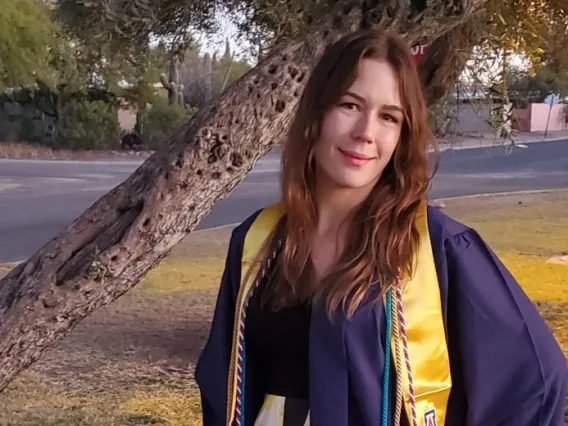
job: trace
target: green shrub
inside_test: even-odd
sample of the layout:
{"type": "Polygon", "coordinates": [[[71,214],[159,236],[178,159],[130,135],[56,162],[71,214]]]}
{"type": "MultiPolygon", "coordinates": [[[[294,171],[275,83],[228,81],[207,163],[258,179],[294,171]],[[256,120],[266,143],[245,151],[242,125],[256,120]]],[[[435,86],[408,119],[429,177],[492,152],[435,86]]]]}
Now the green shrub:
{"type": "Polygon", "coordinates": [[[32,118],[29,114],[22,114],[20,121],[20,126],[17,138],[18,142],[31,143],[40,143],[41,137],[37,131],[32,118]]]}
{"type": "Polygon", "coordinates": [[[94,149],[92,150],[116,149],[119,147],[120,139],[120,130],[117,112],[117,108],[114,106],[102,101],[77,101],[73,100],[65,104],[60,111],[57,127],[57,133],[56,144],[58,148],[77,149],[94,149]]]}
{"type": "Polygon", "coordinates": [[[194,109],[187,109],[179,105],[171,105],[164,103],[159,103],[152,106],[144,118],[140,133],[145,145],[150,149],[155,150],[160,149],[167,141],[167,140],[180,126],[188,121],[195,111],[194,109]]]}

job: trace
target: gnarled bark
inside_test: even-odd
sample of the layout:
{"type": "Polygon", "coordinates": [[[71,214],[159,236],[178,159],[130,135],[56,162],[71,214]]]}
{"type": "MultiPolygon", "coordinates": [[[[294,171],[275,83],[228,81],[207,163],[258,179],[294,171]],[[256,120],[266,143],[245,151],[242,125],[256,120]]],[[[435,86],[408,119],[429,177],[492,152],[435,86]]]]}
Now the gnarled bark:
{"type": "MultiPolygon", "coordinates": [[[[438,0],[423,11],[424,1],[396,0],[345,0],[336,2],[334,8],[305,35],[284,44],[230,88],[218,101],[203,108],[170,141],[168,150],[154,154],[123,183],[98,200],[82,215],[26,262],[20,265],[0,281],[0,390],[5,388],[15,375],[39,358],[42,352],[92,311],[116,299],[130,289],[209,213],[214,205],[229,194],[266,152],[283,136],[311,68],[326,46],[347,32],[365,26],[378,24],[401,31],[410,42],[436,39],[462,25],[485,0],[438,0]]],[[[435,83],[437,72],[449,72],[443,60],[427,74],[435,83]]]]}

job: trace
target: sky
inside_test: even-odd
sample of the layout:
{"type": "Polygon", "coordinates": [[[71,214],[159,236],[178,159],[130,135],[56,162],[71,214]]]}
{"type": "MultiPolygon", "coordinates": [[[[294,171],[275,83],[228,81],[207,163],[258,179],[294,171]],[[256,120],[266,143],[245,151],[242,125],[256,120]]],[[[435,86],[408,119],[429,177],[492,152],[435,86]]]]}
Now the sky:
{"type": "Polygon", "coordinates": [[[242,59],[246,59],[250,62],[252,62],[254,58],[250,58],[248,52],[250,52],[250,44],[241,42],[237,43],[237,39],[238,31],[236,27],[229,18],[226,13],[219,11],[218,16],[220,27],[220,31],[216,34],[212,36],[206,36],[203,34],[196,34],[196,38],[201,45],[201,53],[203,54],[207,53],[212,54],[216,52],[220,54],[224,53],[226,40],[228,37],[231,50],[234,53],[237,60],[242,59]]]}

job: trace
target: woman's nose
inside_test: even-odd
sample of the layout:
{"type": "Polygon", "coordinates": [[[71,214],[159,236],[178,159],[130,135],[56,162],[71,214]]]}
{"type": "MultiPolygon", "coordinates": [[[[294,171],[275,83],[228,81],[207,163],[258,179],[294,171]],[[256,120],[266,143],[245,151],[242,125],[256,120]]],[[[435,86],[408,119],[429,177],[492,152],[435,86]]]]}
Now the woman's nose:
{"type": "Polygon", "coordinates": [[[376,131],[376,126],[378,125],[374,119],[368,114],[361,114],[360,118],[356,121],[353,131],[353,136],[357,141],[369,143],[374,143],[374,135],[376,131]]]}

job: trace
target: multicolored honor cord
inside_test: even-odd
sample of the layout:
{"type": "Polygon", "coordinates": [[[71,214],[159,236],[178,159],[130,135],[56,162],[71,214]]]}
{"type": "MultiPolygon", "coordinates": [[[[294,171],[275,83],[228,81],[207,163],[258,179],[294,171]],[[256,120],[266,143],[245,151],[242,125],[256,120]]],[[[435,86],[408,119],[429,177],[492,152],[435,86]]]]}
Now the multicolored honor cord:
{"type": "Polygon", "coordinates": [[[391,348],[392,320],[392,306],[393,302],[392,289],[388,289],[386,296],[386,311],[385,318],[386,316],[385,333],[385,353],[382,392],[383,399],[382,404],[381,426],[388,426],[389,410],[390,379],[391,348]]]}
{"type": "Polygon", "coordinates": [[[232,426],[244,426],[245,422],[245,391],[246,369],[245,328],[247,309],[253,294],[256,289],[271,269],[273,263],[276,258],[281,247],[282,240],[279,240],[277,245],[268,257],[261,267],[253,284],[250,290],[246,296],[245,302],[242,310],[238,335],[237,361],[236,365],[237,375],[236,398],[236,403],[234,420],[232,426]]]}
{"type": "MultiPolygon", "coordinates": [[[[404,314],[403,303],[402,285],[399,275],[395,281],[396,289],[396,309],[394,312],[397,329],[395,333],[395,339],[397,358],[396,362],[397,386],[396,392],[397,402],[397,407],[402,397],[402,357],[399,351],[399,345],[402,344],[404,360],[407,372],[408,386],[408,394],[410,409],[410,426],[418,426],[417,420],[415,394],[412,370],[409,353],[406,325],[404,314]]],[[[395,422],[398,421],[394,426],[400,425],[400,413],[395,412],[395,422]]]]}
{"type": "Polygon", "coordinates": [[[408,394],[410,410],[410,426],[417,426],[416,406],[412,370],[409,354],[406,326],[403,305],[402,284],[399,276],[397,276],[394,289],[390,289],[387,293],[386,308],[386,336],[387,342],[385,345],[385,372],[383,386],[383,405],[382,426],[388,426],[388,396],[389,392],[388,383],[390,367],[390,349],[391,333],[394,337],[395,353],[396,357],[395,362],[396,386],[395,395],[395,404],[393,426],[400,426],[401,422],[403,399],[403,386],[402,382],[403,368],[403,363],[405,364],[407,372],[408,386],[408,394]],[[393,309],[394,302],[396,304],[393,309]]]}

